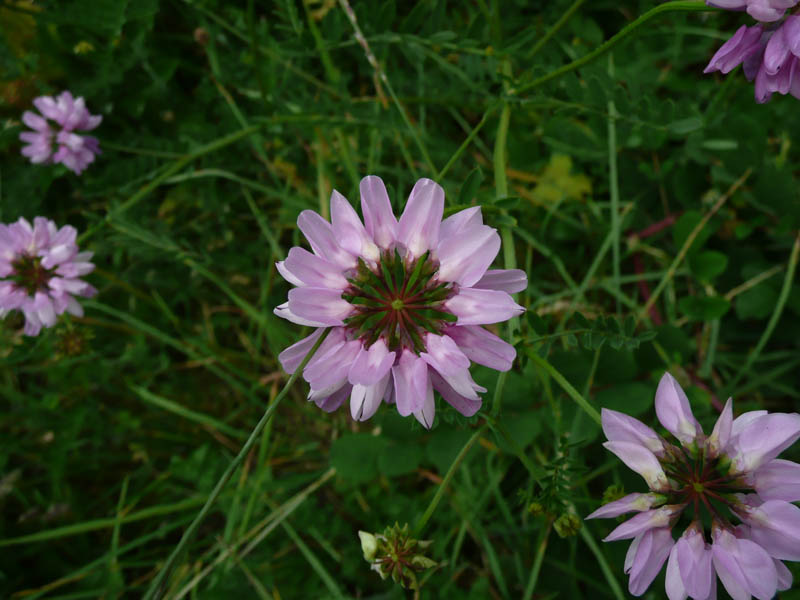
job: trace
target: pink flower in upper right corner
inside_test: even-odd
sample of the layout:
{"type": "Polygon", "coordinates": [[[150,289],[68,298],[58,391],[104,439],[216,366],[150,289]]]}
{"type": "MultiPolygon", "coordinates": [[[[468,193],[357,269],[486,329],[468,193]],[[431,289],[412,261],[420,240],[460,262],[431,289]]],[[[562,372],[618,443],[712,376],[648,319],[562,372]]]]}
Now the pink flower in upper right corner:
{"type": "Polygon", "coordinates": [[[30,111],[23,112],[22,120],[31,130],[20,133],[19,139],[26,143],[20,152],[35,164],[61,163],[78,175],[101,153],[97,138],[76,133],[95,129],[102,120],[102,116],[90,114],[82,97],[75,99],[69,91],[65,91],[56,97],[41,96],[32,101],[41,114],[30,111]]]}
{"type": "Polygon", "coordinates": [[[750,16],[759,21],[768,22],[773,22],[782,18],[786,10],[796,5],[800,0],[706,0],[708,5],[724,9],[739,11],[746,11],[750,16]]]}

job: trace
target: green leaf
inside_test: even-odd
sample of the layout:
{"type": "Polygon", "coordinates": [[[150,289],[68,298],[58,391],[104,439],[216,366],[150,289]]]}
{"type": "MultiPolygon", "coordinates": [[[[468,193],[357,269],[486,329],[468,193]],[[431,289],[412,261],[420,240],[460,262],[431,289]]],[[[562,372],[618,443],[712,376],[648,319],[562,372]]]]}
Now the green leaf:
{"type": "MultiPolygon", "coordinates": [[[[440,426],[426,447],[426,453],[427,457],[435,466],[438,472],[443,475],[447,472],[451,464],[470,437],[472,432],[465,430],[447,429],[440,426]]],[[[477,444],[470,449],[470,454],[474,454],[477,444]]]]}
{"type": "MultiPolygon", "coordinates": [[[[499,419],[500,423],[505,430],[521,449],[525,449],[534,440],[541,430],[542,418],[540,413],[531,411],[520,414],[505,414],[499,419]]],[[[510,445],[501,435],[496,438],[498,446],[506,452],[514,452],[510,445]]]]}
{"type": "Polygon", "coordinates": [[[377,461],[379,472],[388,477],[393,477],[413,472],[417,469],[423,458],[424,453],[421,446],[417,444],[402,443],[402,444],[385,445],[380,452],[377,461]]]}
{"type": "Polygon", "coordinates": [[[703,149],[714,151],[736,150],[739,146],[738,141],[734,139],[709,139],[704,141],[701,145],[703,149]]]}
{"type": "Polygon", "coordinates": [[[473,199],[475,198],[480,185],[484,179],[484,177],[480,167],[477,167],[471,171],[464,182],[460,190],[457,203],[459,205],[467,205],[471,204],[473,199]]]}
{"type": "Polygon", "coordinates": [[[632,416],[638,416],[643,414],[653,405],[654,391],[651,385],[638,382],[630,382],[616,385],[598,391],[595,397],[595,401],[599,406],[628,414],[632,416]]]}
{"type": "Polygon", "coordinates": [[[728,259],[726,255],[717,251],[710,250],[697,253],[696,255],[690,257],[688,262],[690,269],[695,276],[702,281],[709,282],[724,272],[728,263],[728,259]]]}
{"type": "Polygon", "coordinates": [[[667,126],[670,132],[674,135],[685,135],[689,133],[703,128],[704,124],[703,119],[699,117],[691,117],[683,119],[677,120],[670,123],[667,126]]]}
{"type": "Polygon", "coordinates": [[[378,455],[387,443],[385,439],[365,433],[358,433],[343,436],[332,443],[330,454],[330,461],[332,466],[336,468],[339,475],[352,483],[363,483],[376,477],[377,473],[376,464],[378,455]]]}
{"type": "Polygon", "coordinates": [[[502,209],[509,210],[517,206],[522,198],[516,197],[503,197],[495,200],[493,204],[497,207],[502,209]]]}
{"type": "MultiPolygon", "coordinates": [[[[684,213],[677,221],[673,227],[673,240],[677,248],[681,248],[686,241],[693,230],[702,219],[702,215],[699,211],[689,210],[684,213]]],[[[697,252],[703,245],[708,238],[714,233],[715,227],[709,222],[705,226],[698,234],[694,240],[689,250],[690,254],[697,252]]]]}
{"type": "Polygon", "coordinates": [[[735,309],[737,317],[742,320],[751,319],[764,319],[773,312],[778,298],[778,293],[772,286],[763,284],[747,290],[739,295],[738,295],[735,301],[735,309]]]}
{"type": "Polygon", "coordinates": [[[688,296],[681,298],[678,302],[678,306],[682,312],[688,316],[690,320],[703,321],[708,321],[721,318],[730,308],[730,302],[724,298],[719,296],[708,296],[704,297],[692,296],[688,296]]]}
{"type": "Polygon", "coordinates": [[[546,321],[532,310],[527,312],[527,318],[530,325],[536,334],[542,336],[547,334],[548,330],[548,326],[546,321]]]}

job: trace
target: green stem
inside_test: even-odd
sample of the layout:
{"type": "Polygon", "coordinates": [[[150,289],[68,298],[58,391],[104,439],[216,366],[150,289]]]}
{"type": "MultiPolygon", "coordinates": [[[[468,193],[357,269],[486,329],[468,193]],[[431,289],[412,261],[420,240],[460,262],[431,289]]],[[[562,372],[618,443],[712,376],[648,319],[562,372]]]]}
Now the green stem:
{"type": "Polygon", "coordinates": [[[748,373],[750,369],[759,356],[772,334],[780,318],[791,291],[794,275],[800,254],[800,233],[798,233],[793,246],[782,288],[777,302],[770,319],[756,346],[748,356],[745,364],[742,368],[738,370],[736,375],[728,387],[729,393],[735,386],[744,374],[748,373]]]}
{"type": "Polygon", "coordinates": [[[465,444],[450,466],[445,476],[425,512],[415,526],[413,536],[418,538],[422,533],[426,524],[434,512],[456,470],[466,456],[472,446],[486,429],[487,425],[483,425],[477,430],[473,434],[465,444]]]}
{"type": "MultiPolygon", "coordinates": [[[[618,115],[613,97],[608,100],[607,106],[609,114],[607,126],[608,138],[609,166],[609,189],[611,205],[612,255],[613,269],[613,285],[616,291],[620,293],[620,232],[621,226],[619,208],[620,195],[619,190],[617,152],[616,119],[618,115]]],[[[608,55],[608,74],[613,80],[614,74],[613,53],[608,55]]],[[[616,305],[616,310],[618,317],[621,312],[621,305],[617,296],[616,305]]]]}
{"type": "Polygon", "coordinates": [[[513,93],[518,94],[529,91],[563,75],[577,69],[603,55],[630,35],[637,29],[658,15],[665,12],[690,12],[711,11],[718,10],[710,7],[700,0],[678,0],[658,5],[627,25],[615,35],[588,54],[551,72],[517,88],[513,93]]]}
{"type": "Polygon", "coordinates": [[[205,503],[192,522],[185,531],[182,537],[151,584],[145,596],[145,600],[151,600],[163,597],[165,584],[178,558],[192,537],[231,477],[244,460],[278,406],[302,372],[305,366],[315,353],[328,334],[331,329],[326,329],[296,369],[282,389],[265,411],[262,417],[237,455],[231,462],[215,486],[205,503]]]}
{"type": "Polygon", "coordinates": [[[485,111],[483,116],[479,122],[470,132],[467,137],[461,145],[451,157],[442,169],[436,176],[435,180],[441,181],[444,176],[469,145],[487,121],[489,116],[498,108],[499,104],[493,104],[485,111]]]}
{"type": "Polygon", "coordinates": [[[625,596],[610,567],[605,557],[592,536],[584,525],[580,530],[580,534],[586,544],[594,555],[603,573],[610,588],[617,600],[625,600],[625,596]]]}
{"type": "Polygon", "coordinates": [[[77,243],[82,244],[97,230],[116,216],[123,213],[131,208],[172,175],[197,158],[231,144],[258,131],[263,126],[259,125],[253,125],[218,139],[191,152],[176,161],[112,212],[107,213],[104,219],[96,223],[80,236],[77,243]]]}
{"type": "Polygon", "coordinates": [[[550,363],[540,356],[534,351],[530,351],[529,354],[530,359],[551,376],[584,411],[598,424],[602,424],[600,415],[597,411],[564,377],[561,373],[554,368],[550,363]]]}
{"type": "Polygon", "coordinates": [[[534,562],[524,594],[523,600],[530,600],[533,596],[544,557],[552,527],[552,522],[549,522],[546,528],[543,529],[537,543],[537,550],[534,562]]]}
{"type": "Polygon", "coordinates": [[[585,0],[576,0],[573,4],[553,25],[537,42],[531,49],[526,57],[526,61],[530,61],[553,36],[560,30],[580,7],[585,0]]]}

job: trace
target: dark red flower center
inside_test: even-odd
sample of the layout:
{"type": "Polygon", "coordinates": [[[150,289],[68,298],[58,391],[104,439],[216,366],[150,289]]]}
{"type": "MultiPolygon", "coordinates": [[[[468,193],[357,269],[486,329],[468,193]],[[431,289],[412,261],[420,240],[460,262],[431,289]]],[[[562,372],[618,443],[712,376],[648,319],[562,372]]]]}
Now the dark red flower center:
{"type": "Polygon", "coordinates": [[[11,263],[13,271],[11,278],[17,285],[26,291],[30,296],[36,292],[45,290],[49,281],[54,274],[55,268],[47,269],[42,266],[42,257],[23,254],[11,263]]]}
{"type": "Polygon", "coordinates": [[[441,334],[447,324],[457,322],[457,317],[443,308],[443,303],[455,293],[454,285],[436,281],[434,277],[439,265],[430,258],[427,252],[417,260],[407,261],[396,251],[384,251],[375,267],[371,268],[361,258],[354,276],[348,280],[350,284],[341,296],[356,307],[356,313],[345,320],[345,324],[368,347],[382,337],[391,352],[407,348],[418,353],[425,350],[423,338],[425,332],[441,334]]]}

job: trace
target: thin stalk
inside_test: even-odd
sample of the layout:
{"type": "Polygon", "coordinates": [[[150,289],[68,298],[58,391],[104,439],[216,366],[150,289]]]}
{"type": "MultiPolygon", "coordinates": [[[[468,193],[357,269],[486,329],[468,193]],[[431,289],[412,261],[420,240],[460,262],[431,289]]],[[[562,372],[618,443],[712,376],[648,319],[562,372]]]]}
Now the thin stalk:
{"type": "Polygon", "coordinates": [[[585,526],[580,528],[580,534],[586,544],[594,555],[603,573],[610,588],[617,600],[625,600],[625,596],[610,567],[605,557],[594,539],[585,526]]]}
{"type": "Polygon", "coordinates": [[[759,356],[772,334],[780,318],[791,291],[794,275],[800,254],[800,233],[798,233],[795,239],[783,284],[778,300],[767,325],[755,347],[748,356],[744,366],[738,370],[736,375],[728,387],[728,391],[732,390],[744,374],[748,373],[750,369],[759,356]]]}
{"type": "Polygon", "coordinates": [[[196,517],[185,531],[182,537],[151,584],[145,596],[145,600],[151,600],[163,597],[165,584],[178,558],[195,533],[229,480],[245,458],[279,405],[303,370],[305,366],[315,353],[328,334],[331,329],[326,329],[291,376],[283,388],[268,407],[237,455],[231,462],[220,478],[196,517]]]}
{"type": "Polygon", "coordinates": [[[666,12],[696,12],[717,10],[707,5],[701,0],[677,0],[659,5],[648,11],[626,26],[611,38],[586,55],[553,71],[517,88],[514,93],[519,94],[529,91],[563,75],[577,69],[603,55],[625,39],[643,25],[660,14],[666,12]]]}
{"type": "Polygon", "coordinates": [[[552,377],[577,404],[599,425],[601,424],[601,419],[600,415],[594,407],[566,380],[562,374],[553,367],[550,363],[540,356],[534,351],[530,351],[529,356],[531,360],[552,377]]]}
{"type": "Polygon", "coordinates": [[[456,470],[466,456],[472,446],[486,429],[487,425],[483,425],[477,430],[473,434],[465,444],[450,466],[445,476],[425,512],[415,526],[413,536],[418,537],[421,535],[427,522],[433,514],[456,470]]]}
{"type": "Polygon", "coordinates": [[[552,26],[534,45],[528,53],[526,57],[526,61],[530,61],[553,36],[561,29],[580,7],[585,0],[575,0],[575,1],[552,26]]]}
{"type": "Polygon", "coordinates": [[[548,523],[547,527],[543,529],[537,542],[537,550],[532,569],[524,593],[523,600],[530,600],[533,596],[544,557],[552,527],[552,521],[548,523]]]}
{"type": "MultiPolygon", "coordinates": [[[[617,110],[612,97],[607,102],[609,116],[607,125],[609,162],[609,185],[611,217],[613,276],[613,285],[618,293],[620,290],[620,231],[621,227],[619,209],[619,203],[620,197],[618,175],[616,123],[617,110]]],[[[614,74],[613,53],[608,55],[608,74],[613,80],[614,74]]],[[[618,317],[621,312],[621,305],[617,296],[616,305],[616,310],[618,317]]]]}

